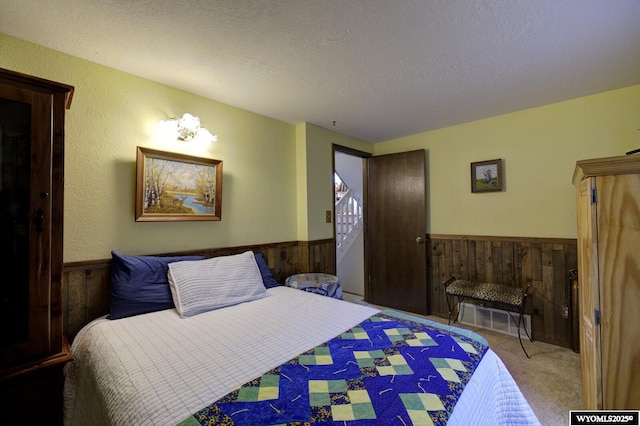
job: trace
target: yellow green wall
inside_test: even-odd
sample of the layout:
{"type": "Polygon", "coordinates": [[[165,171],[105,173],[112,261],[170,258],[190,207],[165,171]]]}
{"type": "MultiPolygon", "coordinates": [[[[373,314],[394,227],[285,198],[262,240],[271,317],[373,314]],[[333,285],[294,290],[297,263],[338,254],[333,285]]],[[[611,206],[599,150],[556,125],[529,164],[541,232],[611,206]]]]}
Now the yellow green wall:
{"type": "Polygon", "coordinates": [[[297,190],[297,231],[298,237],[302,240],[308,240],[308,228],[309,222],[307,197],[308,191],[307,189],[308,183],[306,161],[307,156],[306,133],[306,124],[296,125],[296,163],[299,165],[296,170],[297,190]]]}
{"type": "Polygon", "coordinates": [[[142,254],[298,240],[324,239],[333,237],[333,226],[325,222],[325,210],[332,210],[331,143],[367,151],[372,149],[368,143],[307,124],[296,126],[262,116],[14,38],[0,33],[0,67],[72,85],[75,89],[72,106],[66,116],[64,262],[108,258],[112,249],[123,253],[142,254]],[[218,222],[134,222],[136,150],[138,146],[223,160],[222,220],[218,222]],[[181,116],[186,111],[199,116],[203,125],[218,136],[218,141],[210,145],[167,140],[157,133],[157,125],[160,120],[181,116]]]}
{"type": "Polygon", "coordinates": [[[76,86],[72,106],[67,112],[66,131],[64,262],[108,258],[111,250],[136,254],[297,240],[296,173],[296,139],[294,126],[223,104],[0,34],[0,67],[76,86]],[[223,160],[223,183],[222,220],[218,222],[134,222],[136,150],[137,145],[146,147],[223,160]],[[161,120],[182,115],[186,111],[200,116],[203,125],[218,135],[218,142],[207,146],[184,142],[163,142],[156,133],[157,123],[161,120]]]}
{"type": "Polygon", "coordinates": [[[375,144],[373,150],[375,155],[418,149],[427,150],[428,206],[427,232],[435,234],[576,238],[575,189],[571,182],[576,160],[621,155],[640,146],[640,85],[625,88],[419,134],[375,144]],[[504,191],[490,193],[470,193],[470,163],[498,158],[504,159],[504,191]]]}
{"type": "Polygon", "coordinates": [[[66,132],[64,261],[68,262],[107,258],[111,250],[136,254],[297,240],[313,240],[333,237],[333,227],[325,222],[325,211],[332,209],[331,148],[332,143],[379,155],[424,147],[428,156],[428,233],[546,237],[575,237],[575,200],[571,178],[576,160],[614,155],[640,147],[640,115],[640,85],[372,145],[310,124],[291,125],[0,34],[0,67],[72,85],[76,88],[71,109],[67,111],[66,132]],[[224,168],[222,222],[139,223],[134,220],[135,180],[135,153],[136,145],[222,160],[224,168]],[[220,138],[210,146],[181,142],[167,142],[157,137],[157,121],[178,116],[187,111],[200,116],[202,123],[220,138]],[[470,194],[469,162],[495,158],[505,159],[505,191],[498,193],[470,194]]]}

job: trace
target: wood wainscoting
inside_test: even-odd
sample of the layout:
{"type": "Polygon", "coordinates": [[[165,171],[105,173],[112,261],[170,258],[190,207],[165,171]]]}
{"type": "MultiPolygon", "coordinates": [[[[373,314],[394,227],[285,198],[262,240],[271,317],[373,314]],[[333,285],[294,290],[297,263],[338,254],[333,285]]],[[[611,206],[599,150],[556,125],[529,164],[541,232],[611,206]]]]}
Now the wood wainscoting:
{"type": "MultiPolygon", "coordinates": [[[[92,320],[109,313],[109,278],[111,259],[65,263],[63,271],[63,298],[62,302],[64,334],[72,341],[80,328],[92,320]]],[[[281,284],[290,275],[306,272],[336,273],[335,256],[335,243],[333,239],[300,242],[298,241],[232,247],[195,250],[157,254],[155,255],[202,255],[208,258],[242,253],[248,250],[263,253],[274,276],[281,284]]]]}
{"type": "Polygon", "coordinates": [[[442,283],[452,275],[464,279],[523,287],[531,285],[525,313],[531,315],[532,339],[577,350],[574,337],[576,332],[572,318],[578,312],[572,312],[572,295],[569,271],[577,268],[577,240],[572,239],[474,236],[432,234],[428,236],[427,270],[428,282],[428,298],[432,314],[445,318],[449,315],[442,283]]]}

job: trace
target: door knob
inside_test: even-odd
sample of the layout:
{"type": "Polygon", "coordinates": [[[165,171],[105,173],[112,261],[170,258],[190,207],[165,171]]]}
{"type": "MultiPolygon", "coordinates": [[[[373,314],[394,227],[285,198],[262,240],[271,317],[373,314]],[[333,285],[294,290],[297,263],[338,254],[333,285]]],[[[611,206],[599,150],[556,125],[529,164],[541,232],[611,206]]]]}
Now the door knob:
{"type": "Polygon", "coordinates": [[[417,237],[416,238],[416,243],[421,244],[423,243],[423,238],[419,236],[417,237]]]}

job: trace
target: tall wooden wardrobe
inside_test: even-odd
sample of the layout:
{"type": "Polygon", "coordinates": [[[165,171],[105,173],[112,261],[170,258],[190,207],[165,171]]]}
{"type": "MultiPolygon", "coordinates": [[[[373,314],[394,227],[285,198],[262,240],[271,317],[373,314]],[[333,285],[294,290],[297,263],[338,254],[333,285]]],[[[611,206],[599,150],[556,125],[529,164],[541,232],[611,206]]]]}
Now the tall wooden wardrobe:
{"type": "Polygon", "coordinates": [[[578,221],[578,269],[580,316],[580,350],[584,409],[640,409],[640,154],[578,161],[574,173],[573,182],[577,189],[578,221]]]}
{"type": "Polygon", "coordinates": [[[62,294],[63,242],[64,138],[65,111],[70,102],[74,87],[6,70],[0,68],[0,249],[0,263],[2,271],[0,282],[0,401],[0,423],[9,419],[20,424],[62,424],[62,368],[71,358],[69,345],[63,335],[61,298],[62,294]]]}

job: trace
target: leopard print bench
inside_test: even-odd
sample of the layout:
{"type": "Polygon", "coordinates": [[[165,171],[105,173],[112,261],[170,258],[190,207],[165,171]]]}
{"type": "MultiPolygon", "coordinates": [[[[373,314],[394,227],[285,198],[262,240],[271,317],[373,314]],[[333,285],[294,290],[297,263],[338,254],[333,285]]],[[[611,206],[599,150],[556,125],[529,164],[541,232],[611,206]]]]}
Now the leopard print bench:
{"type": "MultiPolygon", "coordinates": [[[[476,282],[468,280],[458,279],[454,276],[443,283],[449,310],[448,315],[449,325],[455,307],[459,307],[464,300],[473,300],[481,302],[487,302],[493,304],[497,307],[506,311],[517,327],[519,340],[522,348],[528,358],[530,358],[522,342],[520,331],[525,306],[529,288],[513,287],[505,285],[492,283],[476,282]],[[517,322],[511,314],[511,311],[515,311],[519,314],[517,322]],[[457,298],[458,302],[452,307],[450,299],[457,298]]],[[[530,341],[533,341],[524,325],[525,332],[530,341]]],[[[454,318],[454,322],[457,321],[457,314],[454,318]]]]}

